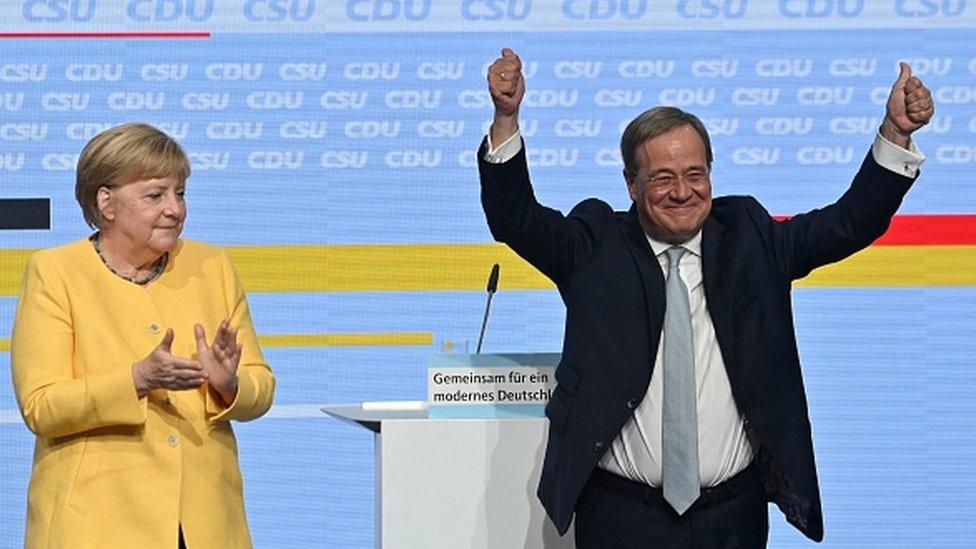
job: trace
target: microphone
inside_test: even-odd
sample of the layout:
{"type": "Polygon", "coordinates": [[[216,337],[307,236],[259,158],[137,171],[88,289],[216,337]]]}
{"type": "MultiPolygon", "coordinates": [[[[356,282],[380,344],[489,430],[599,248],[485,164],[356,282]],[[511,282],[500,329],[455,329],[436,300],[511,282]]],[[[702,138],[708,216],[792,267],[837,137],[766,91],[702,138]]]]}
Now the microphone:
{"type": "Polygon", "coordinates": [[[498,287],[499,273],[500,268],[497,263],[493,265],[487,284],[487,292],[488,294],[486,306],[478,342],[476,354],[480,354],[487,324],[492,298],[498,287]]]}

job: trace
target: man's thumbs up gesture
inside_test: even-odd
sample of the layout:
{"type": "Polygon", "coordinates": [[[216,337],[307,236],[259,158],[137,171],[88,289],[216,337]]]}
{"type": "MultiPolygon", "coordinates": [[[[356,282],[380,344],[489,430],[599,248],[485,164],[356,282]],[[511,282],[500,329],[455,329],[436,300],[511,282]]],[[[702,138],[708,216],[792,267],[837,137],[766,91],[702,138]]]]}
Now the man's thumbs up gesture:
{"type": "Polygon", "coordinates": [[[900,75],[892,87],[886,106],[886,116],[881,128],[882,136],[895,144],[903,147],[907,146],[910,135],[930,121],[934,112],[934,105],[930,90],[926,88],[918,77],[912,75],[911,67],[906,63],[900,62],[900,75]]]}
{"type": "Polygon", "coordinates": [[[489,68],[487,77],[489,91],[495,106],[495,112],[491,132],[491,139],[494,146],[501,144],[518,130],[518,110],[525,93],[525,82],[522,73],[522,63],[519,57],[509,48],[504,48],[501,53],[501,57],[495,60],[489,68]]]}

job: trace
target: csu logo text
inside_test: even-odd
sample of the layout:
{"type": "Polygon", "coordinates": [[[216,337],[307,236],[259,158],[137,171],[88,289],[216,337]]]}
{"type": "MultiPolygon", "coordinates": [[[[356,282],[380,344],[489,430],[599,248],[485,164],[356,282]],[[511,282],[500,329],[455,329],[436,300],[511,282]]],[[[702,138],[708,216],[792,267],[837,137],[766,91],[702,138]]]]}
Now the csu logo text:
{"type": "Polygon", "coordinates": [[[966,9],[966,0],[895,0],[895,11],[898,16],[911,18],[943,16],[946,17],[957,17],[963,14],[966,9]]]}
{"type": "Polygon", "coordinates": [[[321,139],[327,136],[327,123],[324,121],[300,120],[302,121],[287,121],[282,123],[279,128],[279,136],[284,139],[321,139]]]}
{"type": "Polygon", "coordinates": [[[199,170],[222,170],[227,168],[230,162],[231,154],[227,152],[205,151],[189,151],[187,155],[194,171],[199,170]]]}
{"type": "Polygon", "coordinates": [[[217,93],[211,92],[188,92],[183,95],[181,103],[184,110],[224,110],[229,106],[231,99],[230,93],[222,92],[217,93]]]}
{"type": "Polygon", "coordinates": [[[868,76],[873,76],[877,68],[877,59],[869,58],[842,58],[833,60],[828,64],[828,69],[831,76],[845,77],[868,76]]]}
{"type": "Polygon", "coordinates": [[[7,82],[41,82],[46,79],[49,65],[41,64],[13,63],[15,64],[8,64],[0,65],[0,81],[7,82]]]}
{"type": "Polygon", "coordinates": [[[677,4],[677,12],[680,17],[687,19],[716,19],[720,18],[731,19],[736,19],[741,18],[745,15],[747,7],[747,0],[680,0],[677,4]]]}
{"type": "Polygon", "coordinates": [[[731,97],[732,103],[739,106],[772,106],[778,103],[780,95],[780,88],[744,88],[740,87],[733,90],[731,97]]]}
{"type": "Polygon", "coordinates": [[[143,64],[140,70],[140,76],[143,81],[155,81],[159,82],[166,81],[182,81],[186,79],[189,73],[189,65],[185,63],[170,63],[168,64],[143,64]]]}
{"type": "Polygon", "coordinates": [[[315,0],[248,0],[244,3],[243,12],[245,19],[252,22],[278,22],[287,20],[292,21],[309,21],[315,12],[315,0]]]}
{"type": "Polygon", "coordinates": [[[49,92],[42,96],[41,101],[41,107],[46,111],[83,111],[88,108],[91,96],[89,93],[75,93],[49,92]]]}
{"type": "Polygon", "coordinates": [[[416,129],[418,136],[425,138],[443,139],[460,137],[463,133],[464,129],[464,120],[441,120],[430,119],[426,120],[421,120],[418,124],[416,129]]]}
{"type": "Polygon", "coordinates": [[[281,80],[288,81],[319,81],[325,78],[327,67],[327,63],[284,63],[279,68],[278,73],[281,80]]]}
{"type": "Polygon", "coordinates": [[[463,0],[461,7],[461,16],[467,20],[525,20],[531,11],[532,0],[463,0]]]}
{"type": "Polygon", "coordinates": [[[563,79],[593,79],[599,76],[602,66],[602,62],[598,61],[556,61],[554,68],[554,74],[556,78],[563,79]]]}
{"type": "Polygon", "coordinates": [[[738,71],[739,65],[739,60],[709,59],[701,59],[693,62],[691,66],[691,72],[693,76],[701,78],[731,78],[735,76],[738,71]]]}
{"type": "Polygon", "coordinates": [[[561,137],[597,137],[601,132],[603,120],[599,119],[559,119],[555,121],[554,130],[554,134],[561,137]]]}
{"type": "Polygon", "coordinates": [[[90,21],[94,15],[96,7],[96,0],[28,0],[23,3],[22,13],[24,20],[31,22],[53,22],[70,21],[83,22],[90,21]]]}
{"type": "Polygon", "coordinates": [[[463,76],[464,66],[464,62],[422,62],[417,69],[417,75],[420,80],[442,80],[446,79],[453,80],[458,80],[463,76]]]}
{"type": "Polygon", "coordinates": [[[0,140],[7,141],[42,141],[47,137],[49,127],[48,123],[4,123],[0,125],[0,140]]]}

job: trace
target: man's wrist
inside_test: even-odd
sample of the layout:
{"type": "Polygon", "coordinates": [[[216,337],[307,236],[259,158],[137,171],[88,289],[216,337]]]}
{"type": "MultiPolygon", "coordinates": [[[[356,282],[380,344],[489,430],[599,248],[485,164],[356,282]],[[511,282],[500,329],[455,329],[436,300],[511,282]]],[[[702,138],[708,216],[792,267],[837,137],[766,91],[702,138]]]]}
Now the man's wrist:
{"type": "Polygon", "coordinates": [[[910,134],[905,134],[898,130],[892,121],[886,117],[879,130],[880,135],[893,144],[907,149],[910,138],[910,134]]]}
{"type": "Polygon", "coordinates": [[[519,130],[517,113],[510,115],[499,115],[497,112],[494,117],[492,125],[490,129],[490,133],[492,144],[497,147],[500,144],[506,141],[519,130]]]}

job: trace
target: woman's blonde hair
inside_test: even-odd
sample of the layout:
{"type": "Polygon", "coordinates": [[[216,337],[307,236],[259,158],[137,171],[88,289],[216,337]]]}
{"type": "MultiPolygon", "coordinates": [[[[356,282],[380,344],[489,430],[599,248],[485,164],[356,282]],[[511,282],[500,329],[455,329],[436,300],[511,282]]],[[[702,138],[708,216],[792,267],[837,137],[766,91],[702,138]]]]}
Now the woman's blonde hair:
{"type": "Polygon", "coordinates": [[[87,143],[79,158],[76,175],[75,195],[88,225],[94,228],[100,227],[102,219],[98,206],[98,191],[101,187],[116,188],[142,179],[168,177],[173,176],[184,182],[190,175],[191,170],[188,158],[178,143],[171,137],[154,127],[144,123],[128,123],[111,128],[98,134],[87,143]]]}

